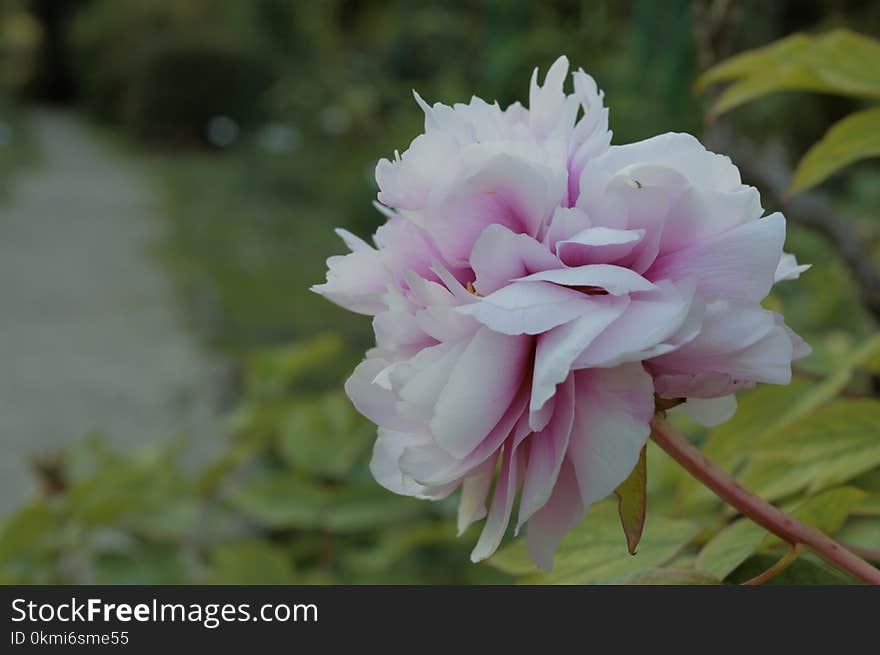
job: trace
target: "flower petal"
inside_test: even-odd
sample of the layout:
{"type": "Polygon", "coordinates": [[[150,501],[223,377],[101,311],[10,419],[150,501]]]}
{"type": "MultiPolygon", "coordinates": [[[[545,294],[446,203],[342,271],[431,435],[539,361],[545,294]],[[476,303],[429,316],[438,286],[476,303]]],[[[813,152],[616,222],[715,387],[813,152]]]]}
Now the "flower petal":
{"type": "Polygon", "coordinates": [[[465,265],[475,243],[484,230],[491,224],[503,225],[514,232],[536,236],[566,193],[566,172],[558,166],[554,168],[546,152],[537,146],[519,142],[476,143],[463,152],[463,170],[460,176],[444,187],[436,187],[424,214],[424,227],[432,237],[443,255],[453,265],[465,265]]]}
{"type": "Polygon", "coordinates": [[[520,504],[517,532],[526,521],[547,502],[556,483],[560,468],[568,447],[575,413],[574,398],[575,385],[574,376],[570,374],[557,393],[553,417],[549,424],[541,431],[530,435],[528,441],[528,457],[520,504]]]}
{"type": "MultiPolygon", "coordinates": [[[[547,72],[543,87],[538,85],[538,68],[534,70],[531,82],[529,104],[529,126],[533,135],[540,138],[545,136],[555,128],[559,128],[567,100],[563,87],[569,67],[568,57],[561,56],[554,63],[547,72]]],[[[567,132],[573,126],[575,114],[571,112],[571,116],[564,126],[567,132]]]]}
{"type": "Polygon", "coordinates": [[[583,210],[576,207],[558,207],[554,212],[543,239],[543,241],[556,253],[556,244],[560,241],[568,239],[591,226],[591,223],[588,216],[583,210]]]}
{"type": "Polygon", "coordinates": [[[794,255],[787,253],[783,253],[778,265],[775,273],[774,282],[798,279],[800,274],[811,268],[811,265],[799,265],[794,255]]]}
{"type": "Polygon", "coordinates": [[[526,532],[526,547],[530,558],[540,567],[545,570],[550,570],[553,565],[554,555],[564,535],[583,520],[586,515],[588,507],[582,501],[574,466],[570,458],[566,457],[561,467],[552,494],[548,500],[528,521],[526,532]]]}
{"type": "Polygon", "coordinates": [[[419,484],[402,472],[398,465],[398,460],[402,452],[407,446],[424,438],[413,434],[381,429],[378,432],[378,437],[374,445],[373,454],[370,464],[370,470],[377,482],[390,491],[402,495],[426,499],[437,500],[448,496],[456,488],[457,484],[434,487],[426,487],[419,484]]]}
{"type": "Polygon", "coordinates": [[[433,442],[409,446],[400,457],[400,467],[414,479],[427,486],[439,486],[451,483],[465,476],[491,458],[496,459],[500,448],[522,417],[528,402],[528,387],[523,385],[505,413],[495,425],[490,433],[465,458],[456,458],[433,442]]]}
{"type": "Polygon", "coordinates": [[[502,458],[502,466],[497,481],[491,504],[483,530],[471,554],[471,561],[476,563],[485,559],[492,555],[500,544],[508,524],[513,504],[522,474],[521,460],[518,451],[519,445],[529,432],[528,425],[524,421],[515,430],[514,434],[506,441],[502,458]]]}
{"type": "Polygon", "coordinates": [[[697,398],[690,398],[683,404],[673,408],[673,411],[682,411],[704,427],[714,427],[727,421],[733,416],[737,408],[737,402],[734,394],[709,399],[697,398]]]}
{"type": "Polygon", "coordinates": [[[651,280],[697,278],[699,293],[708,299],[718,298],[759,302],[767,296],[774,282],[774,278],[785,238],[785,221],[781,213],[776,213],[761,219],[747,223],[703,242],[673,253],[659,256],[647,275],[651,280]]]}
{"type": "MultiPolygon", "coordinates": [[[[691,316],[695,290],[695,284],[690,280],[678,285],[662,280],[654,291],[634,295],[625,310],[608,329],[587,345],[573,364],[575,368],[608,367],[629,361],[639,361],[674,349],[677,333],[691,316]]],[[[695,323],[687,333],[681,336],[686,340],[695,336],[701,322],[702,310],[701,305],[693,316],[695,323]]]]}
{"type": "Polygon", "coordinates": [[[570,238],[556,243],[556,250],[559,257],[565,265],[574,267],[590,264],[612,263],[631,253],[633,249],[645,236],[645,230],[622,230],[603,227],[592,227],[584,230],[574,235],[570,238]]]}
{"type": "Polygon", "coordinates": [[[429,428],[438,445],[456,457],[464,457],[474,449],[490,432],[507,410],[521,385],[531,343],[529,338],[504,335],[482,327],[475,335],[457,361],[444,388],[437,398],[434,415],[429,422],[429,428]]]}
{"type": "Polygon", "coordinates": [[[393,392],[380,386],[374,382],[375,377],[388,366],[388,361],[376,358],[368,358],[359,364],[345,383],[345,392],[356,408],[361,414],[374,423],[392,430],[403,431],[414,430],[418,423],[400,416],[396,408],[397,398],[393,392]]]}
{"type": "Polygon", "coordinates": [[[590,309],[577,319],[543,334],[537,340],[530,409],[533,428],[537,428],[537,415],[556,391],[556,386],[568,377],[573,364],[580,354],[614,321],[623,313],[630,301],[625,297],[612,297],[594,297],[590,299],[590,309]]]}
{"type": "Polygon", "coordinates": [[[539,334],[577,318],[590,308],[590,297],[577,291],[548,283],[540,282],[515,282],[487,296],[476,303],[459,307],[457,311],[473,317],[478,321],[496,331],[508,335],[539,334]]]}
{"type": "Polygon", "coordinates": [[[674,351],[649,360],[651,368],[657,377],[658,393],[666,397],[713,397],[729,393],[736,388],[736,380],[787,384],[791,377],[791,364],[794,345],[784,325],[777,322],[775,314],[751,303],[716,301],[708,304],[700,332],[693,340],[674,351]],[[701,374],[714,374],[729,377],[731,384],[727,388],[719,387],[719,382],[713,382],[710,390],[700,387],[708,382],[701,374]],[[684,379],[662,380],[663,374],[690,376],[694,379],[693,385],[684,384],[684,379]]]}
{"type": "Polygon", "coordinates": [[[515,279],[536,272],[561,267],[560,261],[546,247],[527,235],[514,233],[502,225],[490,225],[480,236],[475,244],[470,257],[470,264],[476,276],[474,287],[481,294],[486,296],[502,288],[515,279]]]}
{"type": "Polygon", "coordinates": [[[654,388],[651,378],[638,362],[607,369],[591,369],[576,372],[576,412],[569,449],[583,503],[588,506],[608,496],[631,473],[650,434],[649,424],[654,411],[654,388]]]}
{"type": "Polygon", "coordinates": [[[400,415],[414,421],[427,421],[433,416],[437,397],[449,383],[452,374],[467,346],[468,341],[444,343],[424,349],[409,360],[393,367],[390,374],[393,387],[398,396],[397,409],[400,415]]]}
{"type": "Polygon", "coordinates": [[[487,513],[486,500],[494,477],[496,465],[495,459],[489,459],[471,473],[462,483],[462,491],[457,514],[457,530],[459,536],[473,523],[485,517],[487,513]]]}
{"type": "Polygon", "coordinates": [[[592,264],[571,268],[550,270],[532,274],[519,279],[520,282],[535,282],[544,281],[567,286],[580,286],[601,288],[613,295],[621,295],[641,291],[647,291],[655,288],[654,284],[637,273],[629,269],[608,264],[592,264]]]}

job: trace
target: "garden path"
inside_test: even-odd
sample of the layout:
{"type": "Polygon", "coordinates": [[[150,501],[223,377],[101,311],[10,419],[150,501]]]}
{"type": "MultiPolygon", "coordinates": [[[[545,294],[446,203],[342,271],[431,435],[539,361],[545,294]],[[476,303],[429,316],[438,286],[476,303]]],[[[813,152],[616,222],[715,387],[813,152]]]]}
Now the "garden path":
{"type": "Polygon", "coordinates": [[[29,119],[41,162],[14,179],[9,199],[0,206],[0,446],[0,516],[37,491],[32,458],[49,456],[89,432],[100,432],[124,450],[155,440],[184,435],[203,444],[217,439],[218,363],[184,326],[172,285],[155,256],[163,226],[158,194],[149,177],[133,162],[100,142],[72,113],[36,109],[29,119]]]}

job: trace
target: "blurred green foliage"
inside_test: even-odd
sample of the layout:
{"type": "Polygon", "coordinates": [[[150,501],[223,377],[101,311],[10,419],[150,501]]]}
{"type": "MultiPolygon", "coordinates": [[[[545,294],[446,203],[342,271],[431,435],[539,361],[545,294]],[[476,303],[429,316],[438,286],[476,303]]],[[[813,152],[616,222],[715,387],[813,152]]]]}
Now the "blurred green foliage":
{"type": "Polygon", "coordinates": [[[490,583],[507,581],[508,577],[467,561],[476,533],[455,539],[454,503],[427,503],[390,494],[374,482],[367,468],[375,429],[360,417],[340,391],[313,394],[303,390],[311,376],[340,354],[342,343],[338,337],[323,337],[310,342],[254,353],[245,366],[244,396],[230,420],[233,437],[227,449],[213,461],[194,464],[178,444],[156,445],[132,454],[113,451],[98,436],[81,442],[58,461],[43,466],[43,479],[49,493],[8,517],[0,530],[0,583],[236,584],[335,583],[490,583]]]}

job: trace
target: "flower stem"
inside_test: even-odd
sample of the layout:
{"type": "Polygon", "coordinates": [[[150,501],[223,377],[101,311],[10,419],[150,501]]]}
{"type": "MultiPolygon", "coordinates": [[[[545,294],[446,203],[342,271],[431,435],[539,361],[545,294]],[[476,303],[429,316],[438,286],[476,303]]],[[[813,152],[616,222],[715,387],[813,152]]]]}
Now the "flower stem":
{"type": "Polygon", "coordinates": [[[880,550],[876,550],[857,546],[850,544],[845,544],[846,548],[847,548],[860,557],[871,562],[880,563],[880,550]]]}
{"type": "Polygon", "coordinates": [[[659,414],[652,421],[652,437],[656,443],[693,476],[714,492],[720,498],[761,526],[793,546],[804,545],[835,566],[868,584],[880,585],[880,571],[820,531],[797,520],[745,489],[731,476],[709,460],[706,456],[669,425],[659,414]]]}

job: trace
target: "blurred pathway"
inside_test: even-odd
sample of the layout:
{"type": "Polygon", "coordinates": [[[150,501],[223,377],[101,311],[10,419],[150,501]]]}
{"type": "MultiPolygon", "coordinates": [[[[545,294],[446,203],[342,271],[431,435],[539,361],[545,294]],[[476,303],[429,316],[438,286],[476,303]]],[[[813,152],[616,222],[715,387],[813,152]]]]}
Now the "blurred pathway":
{"type": "Polygon", "coordinates": [[[216,366],[180,322],[170,281],[150,254],[161,236],[162,218],[156,215],[158,200],[149,180],[122,158],[99,144],[71,114],[39,111],[32,114],[31,125],[44,161],[16,179],[8,202],[0,204],[0,446],[0,516],[34,492],[35,484],[29,461],[34,455],[49,454],[91,431],[106,433],[116,444],[126,447],[185,433],[209,443],[217,428],[214,385],[216,366]]]}

